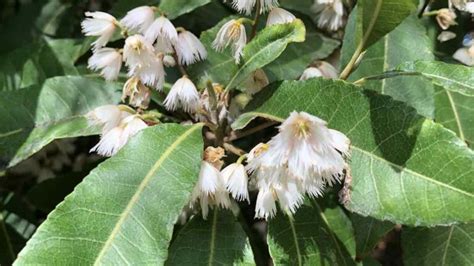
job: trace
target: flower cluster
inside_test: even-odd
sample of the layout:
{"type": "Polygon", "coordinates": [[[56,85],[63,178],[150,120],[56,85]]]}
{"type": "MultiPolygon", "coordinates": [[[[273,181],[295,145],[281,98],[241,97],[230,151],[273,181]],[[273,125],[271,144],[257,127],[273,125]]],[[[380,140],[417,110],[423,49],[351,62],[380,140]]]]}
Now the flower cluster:
{"type": "MultiPolygon", "coordinates": [[[[163,91],[165,80],[165,67],[172,67],[178,64],[189,65],[207,58],[207,51],[198,38],[192,33],[182,28],[175,28],[171,21],[155,7],[147,6],[140,6],[129,11],[126,16],[119,20],[109,14],[102,12],[85,12],[86,18],[81,25],[85,36],[96,36],[97,40],[93,44],[93,53],[88,62],[88,66],[91,70],[98,71],[108,81],[116,80],[119,76],[123,63],[127,68],[128,79],[123,86],[122,101],[129,100],[129,104],[142,110],[147,109],[150,102],[152,89],[163,91]],[[122,49],[111,48],[106,46],[112,39],[121,33],[125,40],[122,49]]],[[[187,112],[194,113],[198,110],[199,95],[196,87],[184,72],[183,77],[175,82],[164,103],[166,108],[171,111],[181,108],[187,112]]],[[[125,144],[131,134],[128,134],[128,124],[137,125],[136,120],[130,118],[124,120],[122,126],[127,134],[119,134],[117,129],[108,133],[104,126],[101,142],[91,150],[107,156],[112,155],[125,144]]],[[[103,108],[99,108],[91,112],[96,116],[103,116],[107,117],[112,115],[112,107],[108,106],[103,108]]],[[[142,124],[136,128],[142,129],[144,125],[142,124]]]]}
{"type": "Polygon", "coordinates": [[[279,128],[280,132],[267,143],[256,146],[249,155],[247,169],[252,172],[256,179],[256,185],[259,190],[256,205],[256,217],[268,219],[276,214],[276,201],[278,201],[281,208],[287,212],[294,213],[298,207],[302,204],[305,194],[314,197],[321,196],[326,185],[330,186],[340,181],[347,166],[345,160],[348,156],[350,141],[345,135],[338,131],[332,129],[328,129],[325,121],[319,118],[304,112],[292,112],[279,128]]]}

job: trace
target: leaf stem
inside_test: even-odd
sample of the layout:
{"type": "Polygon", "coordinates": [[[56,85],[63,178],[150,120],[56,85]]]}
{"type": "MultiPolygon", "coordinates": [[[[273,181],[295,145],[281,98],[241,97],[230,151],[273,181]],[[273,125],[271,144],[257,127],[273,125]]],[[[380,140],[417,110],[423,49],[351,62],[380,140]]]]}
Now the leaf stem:
{"type": "Polygon", "coordinates": [[[380,80],[402,76],[417,76],[421,74],[417,72],[413,72],[393,71],[388,71],[381,74],[373,75],[365,77],[362,78],[354,82],[353,83],[353,84],[358,86],[362,85],[368,80],[380,80]]]}
{"type": "Polygon", "coordinates": [[[257,32],[257,28],[260,16],[260,13],[261,5],[260,1],[256,1],[256,5],[255,14],[252,26],[252,31],[250,36],[250,40],[252,40],[255,36],[257,32]]]}

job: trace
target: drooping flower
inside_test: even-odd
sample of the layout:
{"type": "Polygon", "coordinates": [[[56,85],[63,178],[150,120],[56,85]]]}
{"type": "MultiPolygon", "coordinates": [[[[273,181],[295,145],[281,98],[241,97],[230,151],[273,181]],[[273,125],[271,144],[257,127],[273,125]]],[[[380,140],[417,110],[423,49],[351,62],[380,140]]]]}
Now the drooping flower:
{"type": "Polygon", "coordinates": [[[147,127],[147,124],[143,121],[136,115],[130,114],[121,120],[119,124],[101,136],[100,142],[89,151],[92,152],[96,152],[101,155],[106,156],[111,156],[115,154],[127,143],[129,139],[143,129],[147,127]]]}
{"type": "Polygon", "coordinates": [[[209,207],[213,208],[214,207],[229,208],[231,204],[228,192],[227,192],[223,178],[218,169],[210,163],[204,160],[201,164],[201,168],[198,181],[194,188],[191,196],[190,207],[193,207],[198,201],[201,208],[202,213],[204,220],[207,216],[209,211],[209,207]]]}
{"type": "Polygon", "coordinates": [[[160,16],[148,27],[144,34],[145,39],[149,41],[150,43],[154,43],[157,38],[159,37],[164,38],[172,42],[176,42],[178,37],[178,34],[174,26],[169,19],[164,16],[160,16]]]}
{"type": "Polygon", "coordinates": [[[222,177],[223,176],[227,190],[231,193],[232,197],[240,201],[245,200],[249,201],[248,187],[248,178],[247,173],[244,166],[240,163],[233,163],[224,168],[221,172],[222,177]]]}
{"type": "Polygon", "coordinates": [[[436,16],[436,20],[437,20],[439,26],[444,30],[448,29],[449,27],[457,24],[456,21],[456,13],[452,10],[445,8],[438,10],[438,12],[436,16]]]}
{"type": "Polygon", "coordinates": [[[204,60],[207,56],[207,52],[204,46],[198,38],[192,33],[188,31],[184,30],[178,34],[178,40],[175,46],[176,51],[179,60],[181,64],[186,65],[192,64],[198,61],[204,60]]]}
{"type": "Polygon", "coordinates": [[[266,25],[269,26],[279,24],[284,24],[293,22],[296,18],[293,14],[281,8],[272,8],[268,16],[266,25]]]}
{"type": "Polygon", "coordinates": [[[128,29],[128,30],[135,31],[140,33],[144,33],[153,22],[155,18],[155,11],[153,7],[147,6],[140,6],[128,11],[125,17],[121,19],[120,23],[128,29]]]}
{"type": "Polygon", "coordinates": [[[261,144],[254,148],[249,155],[247,169],[251,171],[256,178],[256,182],[260,192],[257,198],[256,216],[266,218],[274,215],[273,205],[270,200],[278,201],[282,208],[293,213],[302,202],[303,195],[307,194],[314,197],[321,195],[325,185],[331,186],[335,183],[339,182],[347,166],[345,159],[349,154],[349,139],[339,131],[328,129],[325,121],[304,112],[292,112],[279,128],[279,133],[266,144],[261,144]],[[260,205],[258,198],[261,198],[260,205]]]}
{"type": "Polygon", "coordinates": [[[341,0],[315,0],[315,2],[311,8],[313,12],[319,14],[318,27],[331,31],[335,31],[342,27],[344,22],[344,9],[343,4],[341,0]]]}
{"type": "Polygon", "coordinates": [[[129,98],[129,104],[136,107],[144,109],[148,108],[151,98],[151,93],[148,87],[144,85],[138,77],[134,76],[127,80],[127,81],[124,85],[122,93],[122,102],[129,98]]]}
{"type": "Polygon", "coordinates": [[[155,50],[156,52],[165,54],[170,54],[174,53],[173,45],[169,39],[159,36],[158,36],[154,45],[155,50]]]}
{"type": "Polygon", "coordinates": [[[233,56],[237,64],[238,64],[242,55],[243,48],[244,48],[247,42],[247,37],[245,27],[241,21],[233,19],[223,25],[217,34],[215,39],[212,44],[213,48],[221,53],[227,46],[231,45],[232,49],[233,56]]]}
{"type": "Polygon", "coordinates": [[[97,49],[105,46],[108,42],[114,33],[117,27],[118,27],[118,23],[115,18],[111,15],[107,13],[103,12],[84,12],[87,18],[81,23],[82,31],[86,36],[100,36],[97,40],[92,43],[94,48],[97,49]]]}
{"type": "Polygon", "coordinates": [[[250,95],[254,95],[260,91],[270,83],[266,74],[263,69],[258,69],[252,73],[244,82],[242,85],[243,88],[245,88],[245,92],[250,95]]]}
{"type": "Polygon", "coordinates": [[[154,48],[149,42],[145,40],[143,36],[138,34],[134,35],[128,37],[125,41],[123,52],[123,57],[127,66],[133,71],[136,68],[142,66],[150,65],[152,60],[151,60],[154,56],[154,48]]]}
{"type": "Polygon", "coordinates": [[[304,70],[303,74],[301,75],[300,80],[305,80],[318,77],[323,77],[327,78],[334,79],[338,78],[338,73],[336,69],[330,64],[324,61],[318,61],[312,66],[304,70]]]}
{"type": "Polygon", "coordinates": [[[157,55],[153,54],[149,59],[149,62],[146,64],[140,65],[129,71],[129,76],[138,76],[142,82],[146,85],[151,86],[160,91],[162,90],[164,84],[166,71],[165,73],[162,58],[163,60],[163,55],[157,55]]]}
{"type": "Polygon", "coordinates": [[[437,36],[437,40],[441,42],[444,42],[455,38],[456,37],[456,33],[449,31],[443,31],[437,36]]]}
{"type": "Polygon", "coordinates": [[[188,78],[188,77],[184,76],[176,81],[172,87],[164,102],[165,106],[168,110],[175,110],[180,107],[186,111],[192,113],[196,111],[198,107],[199,103],[199,95],[195,86],[193,82],[188,78]]]}
{"type": "Polygon", "coordinates": [[[100,70],[102,71],[100,73],[107,81],[116,80],[119,74],[122,64],[122,56],[120,52],[116,49],[112,48],[99,48],[93,52],[93,55],[89,58],[88,63],[88,68],[95,71],[100,70]]]}
{"type": "Polygon", "coordinates": [[[467,66],[474,66],[474,45],[470,46],[472,47],[464,47],[460,48],[453,54],[453,58],[467,66]]]}
{"type": "Polygon", "coordinates": [[[240,12],[240,13],[244,13],[248,15],[251,14],[252,10],[253,9],[255,5],[257,0],[233,0],[232,3],[233,8],[240,12]]]}
{"type": "Polygon", "coordinates": [[[270,10],[274,8],[278,7],[278,0],[259,0],[261,8],[260,9],[260,13],[267,12],[265,11],[270,10]]]}
{"type": "Polygon", "coordinates": [[[123,118],[129,115],[129,113],[122,111],[119,106],[115,105],[105,105],[96,108],[88,113],[86,116],[90,125],[98,125],[102,126],[102,132],[103,134],[109,131],[113,128],[117,126],[123,118]]]}

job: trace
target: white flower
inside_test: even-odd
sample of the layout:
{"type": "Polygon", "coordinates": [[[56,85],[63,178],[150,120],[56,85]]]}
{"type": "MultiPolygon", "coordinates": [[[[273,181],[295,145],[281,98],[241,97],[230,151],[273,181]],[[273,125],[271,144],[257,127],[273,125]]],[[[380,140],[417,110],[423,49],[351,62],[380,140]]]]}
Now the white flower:
{"type": "Polygon", "coordinates": [[[474,45],[469,48],[465,47],[460,48],[454,53],[453,58],[467,66],[474,66],[474,45]]]}
{"type": "Polygon", "coordinates": [[[281,8],[273,8],[270,12],[268,16],[266,26],[268,26],[278,24],[284,24],[293,22],[296,18],[293,14],[281,8]]]}
{"type": "Polygon", "coordinates": [[[138,77],[134,76],[127,80],[127,81],[124,85],[122,95],[122,101],[125,101],[128,96],[129,98],[129,103],[130,105],[144,109],[148,108],[149,103],[151,99],[151,93],[148,87],[143,84],[138,77]]]}
{"type": "Polygon", "coordinates": [[[100,36],[93,44],[95,50],[106,45],[114,33],[117,27],[118,23],[115,18],[111,15],[107,13],[103,12],[84,12],[87,18],[81,23],[82,31],[86,36],[100,36]]]}
{"type": "Polygon", "coordinates": [[[277,0],[233,0],[232,3],[233,8],[240,12],[240,13],[244,13],[248,15],[250,15],[257,2],[258,1],[259,1],[260,7],[260,8],[259,12],[262,13],[273,8],[278,6],[278,2],[277,0]]]}
{"type": "Polygon", "coordinates": [[[192,33],[184,30],[178,34],[178,40],[175,47],[178,58],[181,64],[187,65],[203,60],[207,57],[207,52],[204,46],[196,36],[192,33]]]}
{"type": "Polygon", "coordinates": [[[147,29],[153,22],[155,18],[155,12],[153,7],[147,6],[141,6],[128,11],[125,17],[120,20],[121,24],[130,30],[139,32],[144,33],[147,29]]]}
{"type": "Polygon", "coordinates": [[[437,40],[441,42],[444,42],[455,38],[456,37],[456,33],[449,31],[443,31],[437,36],[437,40]]]}
{"type": "Polygon", "coordinates": [[[191,207],[199,201],[201,208],[203,217],[206,218],[208,214],[209,207],[218,206],[222,208],[229,208],[231,204],[229,196],[224,184],[223,179],[218,169],[213,166],[208,162],[202,161],[201,165],[201,169],[199,174],[199,178],[197,183],[193,190],[191,197],[191,207]]]}
{"type": "Polygon", "coordinates": [[[165,72],[162,59],[162,56],[156,55],[151,55],[147,64],[143,64],[136,67],[129,72],[129,76],[138,76],[143,83],[150,86],[155,87],[159,91],[161,91],[164,85],[165,77],[165,72]]]}
{"type": "Polygon", "coordinates": [[[318,61],[315,65],[315,66],[305,69],[303,73],[300,78],[300,80],[305,80],[318,77],[323,77],[327,78],[334,79],[338,78],[338,71],[330,64],[324,61],[318,61]]]}
{"type": "Polygon", "coordinates": [[[326,184],[330,186],[339,181],[346,167],[345,159],[349,154],[349,139],[339,131],[328,129],[325,121],[304,112],[292,112],[279,128],[279,133],[266,144],[260,144],[251,151],[247,159],[248,163],[247,168],[252,171],[257,180],[257,186],[260,190],[256,208],[257,217],[269,218],[275,214],[270,199],[270,191],[274,201],[278,200],[282,208],[293,213],[302,202],[304,193],[314,197],[321,195],[326,184]]]}
{"type": "Polygon", "coordinates": [[[181,107],[187,112],[194,112],[197,110],[199,103],[199,95],[195,86],[191,80],[185,76],[176,81],[172,87],[164,102],[165,106],[168,110],[175,110],[179,107],[181,107]]]}
{"type": "Polygon", "coordinates": [[[319,69],[315,67],[309,67],[304,70],[302,75],[300,76],[299,80],[306,80],[319,77],[322,77],[323,75],[319,69]]]}
{"type": "Polygon", "coordinates": [[[88,68],[96,71],[101,69],[100,73],[105,79],[109,81],[117,79],[121,68],[122,62],[122,56],[120,52],[116,49],[112,48],[99,48],[93,52],[93,55],[89,58],[88,63],[88,68]]]}
{"type": "Polygon", "coordinates": [[[438,12],[436,18],[437,21],[440,27],[444,30],[448,29],[450,26],[455,25],[457,24],[455,20],[456,20],[456,13],[452,10],[445,8],[438,10],[438,12]]]}
{"type": "Polygon", "coordinates": [[[123,53],[123,57],[127,66],[133,71],[137,67],[150,65],[152,60],[150,59],[154,57],[154,48],[149,42],[145,40],[143,36],[138,34],[134,35],[128,37],[125,42],[123,53]]]}
{"type": "Polygon", "coordinates": [[[343,24],[344,10],[343,4],[341,0],[315,0],[315,4],[311,7],[312,11],[319,14],[318,27],[325,28],[330,31],[335,31],[342,27],[343,24]]]}
{"type": "Polygon", "coordinates": [[[99,125],[103,126],[102,132],[103,134],[109,131],[113,128],[117,126],[123,118],[129,115],[129,113],[120,110],[119,106],[113,105],[105,105],[96,108],[88,113],[86,116],[90,125],[99,125]]]}
{"type": "Polygon", "coordinates": [[[156,40],[156,42],[154,46],[156,52],[160,52],[164,54],[170,54],[174,53],[173,45],[172,45],[171,41],[166,38],[162,37],[163,36],[158,36],[156,40]]]}
{"type": "Polygon", "coordinates": [[[270,10],[278,6],[278,0],[259,0],[260,2],[260,13],[262,13],[268,10],[270,10]]]}
{"type": "Polygon", "coordinates": [[[250,15],[255,5],[256,1],[257,0],[233,0],[232,3],[233,8],[242,13],[244,13],[248,15],[250,15]]]}
{"type": "Polygon", "coordinates": [[[255,217],[260,218],[268,219],[274,217],[277,211],[276,206],[276,200],[274,197],[274,192],[272,188],[264,188],[259,191],[256,202],[255,213],[255,217]]]}
{"type": "Polygon", "coordinates": [[[449,7],[451,10],[453,6],[457,8],[458,10],[465,11],[470,13],[474,13],[474,2],[466,0],[449,0],[449,7]]]}
{"type": "Polygon", "coordinates": [[[176,30],[174,26],[169,19],[168,20],[165,16],[161,16],[155,20],[147,29],[144,34],[145,39],[149,41],[151,43],[155,42],[155,41],[159,36],[168,40],[172,42],[176,42],[178,37],[177,31],[176,30]]]}
{"type": "Polygon", "coordinates": [[[176,64],[176,62],[173,56],[169,55],[165,55],[163,59],[163,64],[167,67],[174,67],[176,64]]]}
{"type": "Polygon", "coordinates": [[[232,19],[223,25],[217,34],[215,39],[212,44],[213,48],[218,51],[222,52],[227,46],[232,45],[232,50],[233,56],[236,62],[239,63],[242,52],[247,42],[247,37],[245,27],[239,20],[232,19]]]}
{"type": "Polygon", "coordinates": [[[119,125],[113,128],[109,131],[102,135],[100,140],[98,144],[91,149],[90,152],[94,152],[95,151],[99,154],[105,156],[111,156],[115,154],[127,143],[129,139],[141,130],[147,127],[147,124],[143,121],[136,115],[131,115],[130,115],[122,119],[119,125]]]}
{"type": "Polygon", "coordinates": [[[240,201],[245,200],[249,201],[248,187],[248,178],[247,173],[244,166],[240,163],[233,163],[224,168],[221,173],[225,181],[226,186],[227,190],[231,193],[232,197],[240,201]]]}

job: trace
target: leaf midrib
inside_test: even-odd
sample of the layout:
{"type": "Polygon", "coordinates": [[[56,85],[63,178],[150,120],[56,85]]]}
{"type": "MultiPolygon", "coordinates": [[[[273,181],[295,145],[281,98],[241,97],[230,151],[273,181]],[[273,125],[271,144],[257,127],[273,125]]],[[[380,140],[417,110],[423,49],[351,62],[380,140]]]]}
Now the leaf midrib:
{"type": "Polygon", "coordinates": [[[93,265],[99,265],[103,257],[112,245],[112,243],[126,219],[128,217],[139,198],[141,193],[142,193],[151,179],[158,170],[162,164],[178,146],[180,144],[191,134],[197,129],[201,128],[201,124],[196,124],[187,130],[172,143],[164,152],[152,167],[141,182],[137,190],[130,200],[123,212],[120,215],[120,217],[114,227],[97,257],[93,265]]]}

